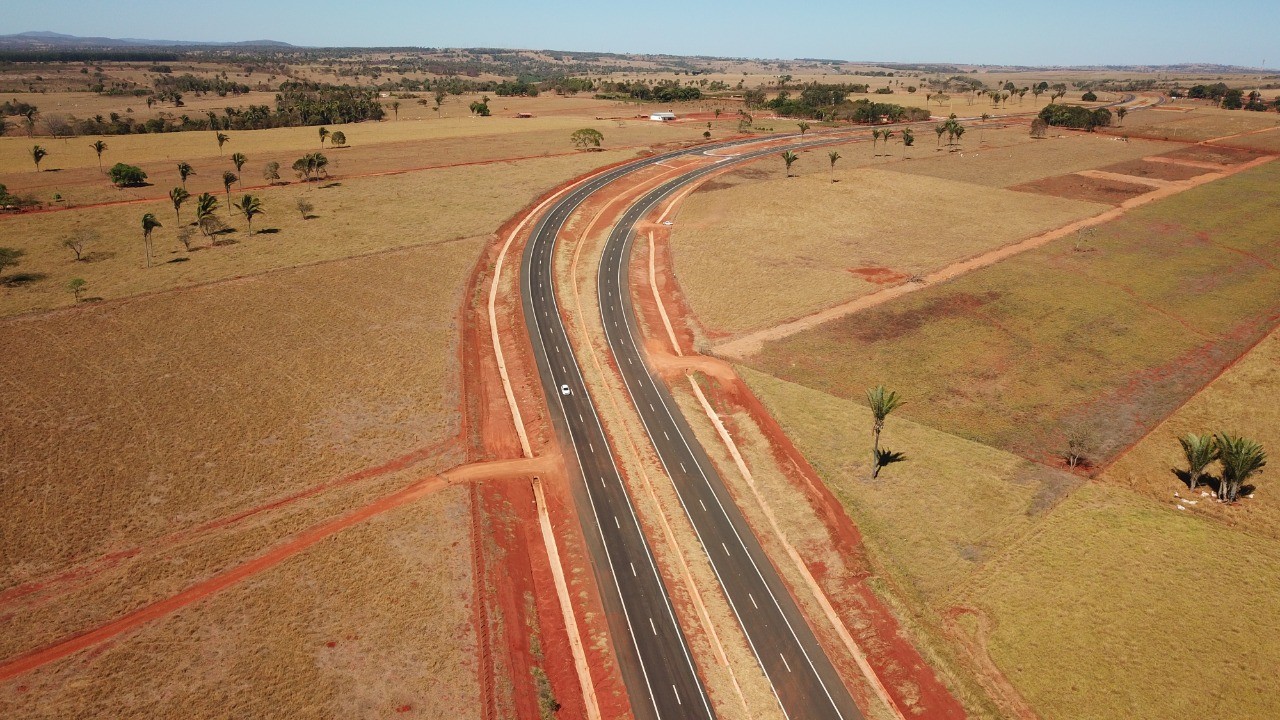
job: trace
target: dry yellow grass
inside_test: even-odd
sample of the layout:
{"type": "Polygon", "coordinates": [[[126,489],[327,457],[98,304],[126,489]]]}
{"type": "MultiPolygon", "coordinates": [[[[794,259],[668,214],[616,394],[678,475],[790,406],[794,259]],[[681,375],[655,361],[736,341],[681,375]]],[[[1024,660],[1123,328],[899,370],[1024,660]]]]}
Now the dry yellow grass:
{"type": "MultiPolygon", "coordinates": [[[[709,189],[690,196],[679,214],[672,242],[675,272],[696,316],[711,330],[732,334],[773,325],[874,291],[880,286],[851,271],[861,268],[885,268],[890,280],[898,281],[1101,211],[1101,205],[1053,198],[1036,198],[1020,193],[950,180],[863,168],[842,172],[837,164],[838,183],[830,182],[825,155],[816,152],[805,156],[802,177],[754,182],[723,189],[709,189]]],[[[869,144],[849,149],[870,155],[869,144]]],[[[763,162],[783,166],[781,159],[769,158],[763,162]]],[[[893,162],[890,167],[911,163],[893,162]]]]}
{"type": "Polygon", "coordinates": [[[396,717],[411,710],[414,718],[479,718],[476,641],[471,620],[473,598],[466,488],[453,488],[347,530],[278,567],[169,618],[152,623],[91,657],[76,655],[0,686],[0,716],[31,718],[96,717],[396,717]]]}
{"type": "Polygon", "coordinates": [[[1227,720],[1280,716],[1280,696],[1275,691],[1275,669],[1280,663],[1280,641],[1272,629],[1280,625],[1280,599],[1271,580],[1280,574],[1280,545],[1160,505],[1123,489],[1092,483],[1077,491],[1052,513],[1022,545],[984,568],[962,594],[963,601],[982,610],[991,623],[986,641],[993,659],[1045,720],[1118,717],[1157,720],[1179,716],[1227,720]]]}
{"type": "MultiPolygon", "coordinates": [[[[48,276],[38,282],[0,289],[0,315],[70,305],[75,301],[65,284],[76,276],[88,280],[87,296],[107,299],[255,273],[296,264],[336,259],[389,248],[443,242],[490,233],[533,197],[563,181],[605,163],[633,156],[632,152],[584,154],[504,164],[440,169],[386,177],[347,179],[327,188],[325,183],[297,184],[259,191],[266,213],[255,221],[255,230],[275,229],[279,232],[247,235],[243,218],[227,214],[225,196],[219,192],[220,216],[241,231],[228,236],[237,243],[212,248],[198,231],[193,234],[200,250],[188,254],[176,240],[175,214],[169,201],[155,202],[0,218],[0,225],[9,237],[4,244],[27,252],[16,272],[38,273],[48,276]],[[146,212],[154,212],[164,225],[154,236],[158,265],[145,267],[139,218],[146,212]],[[94,254],[94,262],[76,262],[72,253],[60,244],[77,229],[94,230],[101,238],[86,249],[94,254]],[[303,197],[315,204],[315,219],[303,221],[294,204],[303,197]]],[[[184,206],[183,221],[190,222],[194,215],[194,199],[184,206]]]]}
{"type": "Polygon", "coordinates": [[[1152,109],[1130,113],[1119,126],[1104,131],[1110,134],[1125,134],[1162,139],[1196,142],[1269,127],[1275,127],[1280,121],[1274,113],[1227,110],[1179,101],[1164,109],[1152,109]]]}
{"type": "Polygon", "coordinates": [[[1034,141],[1025,126],[1006,129],[984,129],[982,122],[965,124],[968,129],[964,138],[964,151],[959,153],[936,153],[936,137],[932,131],[918,133],[917,145],[922,149],[917,161],[892,165],[891,169],[906,173],[956,180],[994,187],[1006,187],[1046,177],[1095,168],[1169,151],[1174,148],[1166,143],[1137,140],[1127,142],[1105,135],[1063,131],[1060,136],[1034,141]]]}
{"type": "MultiPolygon", "coordinates": [[[[1264,399],[1280,397],[1280,333],[1273,332],[1233,366],[1169,417],[1106,471],[1102,479],[1123,485],[1172,505],[1179,502],[1173,492],[1187,496],[1186,486],[1174,473],[1174,469],[1185,469],[1186,464],[1177,438],[1188,433],[1202,434],[1221,431],[1244,435],[1261,443],[1271,456],[1271,465],[1280,464],[1280,405],[1264,399]]],[[[1205,515],[1229,526],[1280,540],[1280,494],[1272,471],[1258,476],[1256,499],[1244,499],[1237,506],[1225,507],[1197,495],[1195,505],[1183,505],[1195,515],[1205,515]]]]}
{"type": "Polygon", "coordinates": [[[55,570],[77,557],[95,557],[374,465],[450,438],[457,430],[456,314],[463,284],[478,255],[481,241],[467,241],[264,275],[232,283],[0,323],[0,361],[9,385],[7,411],[0,420],[1,476],[8,500],[0,510],[0,554],[5,560],[0,588],[55,570]]]}

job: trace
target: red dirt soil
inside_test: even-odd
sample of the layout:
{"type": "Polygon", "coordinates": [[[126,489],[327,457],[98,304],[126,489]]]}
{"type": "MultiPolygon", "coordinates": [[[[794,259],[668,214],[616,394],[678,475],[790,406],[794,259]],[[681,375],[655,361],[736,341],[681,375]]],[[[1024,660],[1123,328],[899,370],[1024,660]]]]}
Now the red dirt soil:
{"type": "Polygon", "coordinates": [[[855,275],[868,282],[879,285],[894,284],[905,280],[909,277],[907,274],[899,272],[883,267],[860,267],[856,268],[849,268],[848,272],[855,275]]]}
{"type": "MultiPolygon", "coordinates": [[[[816,518],[820,520],[830,536],[830,547],[835,548],[854,581],[838,582],[826,566],[806,561],[806,565],[826,593],[896,705],[914,716],[937,718],[964,718],[965,710],[906,637],[898,621],[865,581],[874,571],[864,551],[860,534],[838,501],[767,410],[728,364],[709,357],[702,360],[721,367],[704,386],[710,401],[720,414],[745,410],[768,440],[774,459],[795,488],[804,495],[816,518]]],[[[676,358],[668,352],[650,358],[658,362],[664,358],[686,366],[695,358],[689,319],[693,317],[681,293],[666,291],[677,286],[666,232],[655,232],[657,277],[665,306],[686,357],[676,358]]],[[[651,333],[663,325],[648,287],[647,267],[643,273],[633,266],[631,274],[633,298],[651,333]]],[[[846,658],[836,664],[847,678],[861,673],[846,652],[832,653],[833,658],[846,658]]],[[[825,646],[842,648],[832,631],[821,632],[826,622],[814,624],[825,646]]],[[[668,346],[664,331],[647,341],[646,347],[668,346]]],[[[674,380],[684,383],[683,372],[673,376],[663,373],[669,384],[674,380]]],[[[636,267],[642,254],[638,244],[636,267]]]]}
{"type": "Polygon", "coordinates": [[[1183,181],[1210,172],[1210,169],[1162,162],[1150,162],[1140,159],[1119,163],[1097,169],[1106,172],[1171,181],[1183,181]]]}
{"type": "Polygon", "coordinates": [[[1150,192],[1153,189],[1145,185],[1084,176],[1075,173],[1045,178],[1009,187],[1010,190],[1055,196],[1070,199],[1119,205],[1130,198],[1150,192]]]}

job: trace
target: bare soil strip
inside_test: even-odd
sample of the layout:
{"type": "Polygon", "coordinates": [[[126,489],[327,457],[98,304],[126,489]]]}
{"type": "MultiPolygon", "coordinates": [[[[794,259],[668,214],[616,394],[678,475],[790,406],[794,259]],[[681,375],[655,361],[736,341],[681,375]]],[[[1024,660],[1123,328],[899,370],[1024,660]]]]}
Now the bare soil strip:
{"type": "MultiPolygon", "coordinates": [[[[733,358],[742,358],[760,351],[766,342],[778,340],[833,320],[877,306],[923,288],[926,284],[943,282],[980,268],[988,266],[1069,235],[1080,230],[1115,220],[1136,207],[1183,192],[1189,189],[1251,169],[1274,160],[1275,156],[1262,156],[1245,163],[1228,168],[1216,166],[1216,171],[1185,181],[1178,182],[1129,199],[1115,208],[1011,245],[988,252],[946,267],[925,276],[922,283],[906,283],[894,286],[777,326],[746,334],[715,346],[714,350],[717,355],[733,358]]],[[[1139,178],[1131,178],[1132,182],[1144,180],[1139,178]]]]}

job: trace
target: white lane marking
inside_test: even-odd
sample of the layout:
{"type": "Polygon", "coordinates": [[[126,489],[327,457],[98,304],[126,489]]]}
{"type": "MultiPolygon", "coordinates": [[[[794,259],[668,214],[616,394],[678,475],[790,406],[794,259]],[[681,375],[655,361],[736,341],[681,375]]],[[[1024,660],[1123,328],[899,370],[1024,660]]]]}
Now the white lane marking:
{"type": "Polygon", "coordinates": [[[620,524],[618,519],[616,515],[615,515],[613,519],[615,520],[615,524],[616,528],[620,529],[620,524]]]}
{"type": "MultiPolygon", "coordinates": [[[[590,452],[594,453],[594,449],[593,445],[594,444],[589,441],[588,443],[590,451],[590,452]]],[[[602,477],[601,481],[604,482],[604,480],[602,477]]]]}
{"type": "Polygon", "coordinates": [[[681,462],[679,462],[682,472],[687,472],[687,471],[683,463],[681,462]]]}
{"type": "Polygon", "coordinates": [[[651,411],[655,411],[655,409],[652,403],[649,403],[649,408],[650,406],[651,411]]]}
{"type": "Polygon", "coordinates": [[[628,363],[629,365],[633,365],[633,363],[632,358],[628,357],[628,363]]]}
{"type": "Polygon", "coordinates": [[[682,703],[678,690],[674,684],[672,686],[678,705],[682,705],[682,703]]]}
{"type": "Polygon", "coordinates": [[[758,611],[759,607],[751,593],[748,593],[749,598],[754,606],[758,611]]]}
{"type": "Polygon", "coordinates": [[[786,659],[784,655],[781,654],[783,653],[779,653],[780,657],[782,660],[788,672],[792,671],[789,664],[786,659]]]}
{"type": "Polygon", "coordinates": [[[727,556],[731,554],[728,549],[726,544],[722,541],[722,547],[724,550],[727,556]]]}
{"type": "Polygon", "coordinates": [[[704,512],[707,512],[707,509],[705,505],[701,499],[699,499],[699,502],[704,512]]]}
{"type": "Polygon", "coordinates": [[[658,635],[657,634],[656,625],[653,620],[651,616],[649,619],[654,636],[658,635]]]}
{"type": "Polygon", "coordinates": [[[633,577],[637,577],[637,574],[635,566],[633,562],[630,564],[633,575],[633,577]]]}
{"type": "Polygon", "coordinates": [[[670,440],[668,433],[664,430],[663,435],[664,433],[664,437],[668,440],[670,440]]]}
{"type": "Polygon", "coordinates": [[[580,414],[579,415],[579,419],[581,423],[585,423],[585,421],[584,417],[580,414]]]}

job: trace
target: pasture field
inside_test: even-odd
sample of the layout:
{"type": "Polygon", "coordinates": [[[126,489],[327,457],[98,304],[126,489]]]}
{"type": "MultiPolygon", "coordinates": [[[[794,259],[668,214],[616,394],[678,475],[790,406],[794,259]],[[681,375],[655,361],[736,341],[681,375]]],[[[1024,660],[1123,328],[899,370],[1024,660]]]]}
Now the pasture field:
{"type": "Polygon", "coordinates": [[[394,717],[408,712],[427,717],[479,718],[476,641],[471,614],[473,595],[467,489],[451,488],[348,530],[265,573],[207,599],[202,604],[150,624],[89,656],[77,655],[0,684],[0,715],[29,718],[173,716],[176,707],[192,717],[394,717]]]}
{"type": "Polygon", "coordinates": [[[1100,131],[1109,135],[1126,135],[1156,139],[1198,142],[1276,126],[1280,121],[1275,113],[1224,109],[1176,101],[1173,105],[1130,113],[1118,124],[1100,131]]]}
{"type": "MultiPolygon", "coordinates": [[[[1280,333],[1274,332],[1197,394],[1122,456],[1101,475],[1102,479],[1134,490],[1173,505],[1180,502],[1173,493],[1188,497],[1185,484],[1174,471],[1185,470],[1185,462],[1177,438],[1189,433],[1228,432],[1253,438],[1269,451],[1271,467],[1280,463],[1280,405],[1266,399],[1280,397],[1280,333]]],[[[1195,515],[1204,515],[1230,527],[1280,541],[1280,506],[1274,501],[1277,491],[1274,471],[1270,467],[1258,478],[1256,500],[1247,499],[1234,506],[1225,507],[1196,494],[1194,505],[1183,504],[1195,515]]]]}
{"type": "Polygon", "coordinates": [[[768,344],[745,364],[779,377],[846,398],[860,398],[864,388],[882,383],[901,391],[910,401],[900,413],[925,424],[1032,458],[1056,462],[1069,434],[1083,435],[1091,463],[1103,462],[1136,440],[1275,326],[1280,306],[1280,249],[1274,241],[1275,185],[1280,179],[1280,166],[1272,163],[1142,206],[1088,234],[1069,237],[885,305],[768,344]]]}
{"type": "Polygon", "coordinates": [[[1235,137],[1222,141],[1222,145],[1256,150],[1274,153],[1280,153],[1280,121],[1275,128],[1235,137]]]}
{"type": "Polygon", "coordinates": [[[1280,569],[1280,543],[1237,532],[1121,488],[1093,482],[891,415],[882,444],[906,455],[906,461],[886,467],[877,480],[870,480],[870,412],[862,405],[739,366],[740,373],[851,514],[892,593],[906,595],[928,634],[955,643],[954,632],[964,633],[966,646],[984,648],[997,669],[1042,717],[1055,719],[1116,717],[1166,718],[1192,715],[1217,718],[1274,716],[1278,709],[1268,670],[1280,657],[1280,643],[1261,629],[1280,623],[1280,603],[1266,582],[1280,569]],[[1223,623],[1214,603],[1225,597],[1249,609],[1247,621],[1223,623]]]}
{"type": "MultiPolygon", "coordinates": [[[[696,316],[712,333],[735,334],[776,324],[877,290],[886,282],[894,283],[1103,211],[1101,205],[1049,198],[1030,201],[1025,194],[951,180],[885,171],[877,167],[836,168],[840,182],[832,183],[824,152],[814,150],[795,164],[805,170],[803,176],[755,181],[727,187],[714,180],[689,197],[677,217],[672,242],[675,271],[696,316]]],[[[847,148],[846,152],[870,156],[869,143],[847,148]]],[[[755,166],[775,165],[774,172],[784,165],[779,158],[767,158],[755,166]]]]}
{"type": "Polygon", "coordinates": [[[0,422],[4,462],[0,474],[8,499],[0,510],[0,556],[6,557],[0,587],[6,588],[59,570],[68,564],[128,548],[426,448],[439,448],[429,458],[455,465],[460,460],[448,442],[459,429],[455,318],[463,286],[483,242],[472,240],[296,269],[196,289],[0,322],[0,358],[10,387],[7,411],[0,422]]]}
{"type": "MultiPolygon", "coordinates": [[[[262,272],[288,266],[336,259],[398,247],[442,243],[489,234],[532,198],[557,184],[608,162],[634,157],[634,150],[609,153],[588,153],[510,163],[438,169],[387,177],[339,179],[331,182],[297,183],[253,192],[261,198],[266,214],[255,219],[255,235],[249,235],[243,217],[228,212],[226,196],[219,191],[219,216],[237,231],[218,237],[218,247],[192,227],[194,251],[188,253],[178,241],[175,214],[170,200],[2,217],[0,225],[8,235],[7,245],[27,251],[20,264],[5,274],[32,273],[46,276],[43,280],[0,289],[0,315],[72,305],[75,297],[64,288],[76,276],[88,281],[87,296],[109,299],[262,272]],[[152,212],[165,225],[153,233],[157,264],[146,268],[139,220],[145,212],[152,212]],[[98,237],[85,248],[90,261],[77,262],[62,241],[78,231],[88,231],[98,237]],[[295,205],[301,197],[314,204],[311,219],[304,220],[295,205]]],[[[183,206],[183,223],[194,221],[193,199],[183,206]]]]}
{"type": "Polygon", "coordinates": [[[1280,624],[1280,599],[1272,581],[1280,571],[1280,543],[1236,531],[1113,486],[1090,482],[1064,501],[1022,543],[978,570],[956,600],[978,611],[977,622],[962,622],[988,649],[991,657],[1045,720],[1124,717],[1157,720],[1174,716],[1220,719],[1275,717],[1280,711],[1272,670],[1280,663],[1280,643],[1270,629],[1280,624]]]}
{"type": "Polygon", "coordinates": [[[934,132],[918,132],[916,143],[921,151],[912,162],[894,164],[890,169],[913,175],[922,175],[992,187],[1007,187],[1051,176],[1091,169],[1162,153],[1172,149],[1168,144],[1133,139],[1126,143],[1103,135],[1063,131],[1060,136],[1038,140],[1030,138],[1026,126],[1016,126],[1006,129],[985,129],[978,123],[969,123],[964,140],[964,151],[960,153],[937,153],[934,132]]]}

